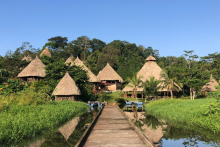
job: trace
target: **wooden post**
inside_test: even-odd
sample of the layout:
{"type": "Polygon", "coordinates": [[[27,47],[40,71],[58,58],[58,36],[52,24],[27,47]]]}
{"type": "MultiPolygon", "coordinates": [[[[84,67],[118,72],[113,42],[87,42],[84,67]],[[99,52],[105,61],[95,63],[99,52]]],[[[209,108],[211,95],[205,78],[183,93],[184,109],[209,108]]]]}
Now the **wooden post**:
{"type": "Polygon", "coordinates": [[[143,98],[143,91],[142,93],[142,100],[143,98]]]}
{"type": "Polygon", "coordinates": [[[133,104],[132,106],[132,112],[133,110],[133,104]]]}

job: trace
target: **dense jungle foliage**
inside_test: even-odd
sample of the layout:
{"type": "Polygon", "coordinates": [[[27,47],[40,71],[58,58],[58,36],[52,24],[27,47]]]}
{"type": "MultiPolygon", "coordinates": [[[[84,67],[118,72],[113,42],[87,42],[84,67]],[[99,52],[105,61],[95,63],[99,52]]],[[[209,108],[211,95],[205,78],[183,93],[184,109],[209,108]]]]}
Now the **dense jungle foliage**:
{"type": "MultiPolygon", "coordinates": [[[[91,71],[96,75],[106,65],[107,61],[123,79],[126,80],[142,68],[146,61],[145,60],[150,54],[155,57],[158,64],[162,69],[171,69],[174,76],[179,82],[183,84],[183,95],[190,95],[190,90],[199,92],[204,84],[208,81],[211,74],[218,82],[220,75],[220,54],[216,52],[200,58],[190,49],[190,51],[183,51],[183,55],[179,57],[171,56],[164,57],[159,54],[159,50],[149,47],[145,48],[142,44],[138,46],[134,43],[130,43],[126,41],[115,40],[107,44],[101,40],[95,38],[91,39],[86,36],[82,36],[70,42],[67,37],[56,36],[49,39],[41,49],[36,49],[28,42],[23,42],[21,47],[18,48],[14,51],[7,51],[5,56],[0,58],[0,83],[6,82],[7,80],[12,78],[15,79],[20,71],[30,63],[22,60],[23,57],[29,55],[33,59],[43,51],[47,47],[53,56],[50,58],[46,56],[41,57],[41,59],[45,65],[47,65],[46,69],[48,74],[44,81],[47,81],[46,85],[51,86],[51,91],[63,75],[58,73],[58,69],[64,73],[69,70],[74,69],[79,70],[71,75],[76,75],[74,80],[81,78],[81,81],[87,81],[85,75],[83,78],[83,73],[80,78],[78,72],[84,73],[76,67],[70,68],[63,63],[72,55],[75,59],[78,56],[91,71]],[[54,75],[53,72],[57,72],[54,75]]],[[[87,89],[86,95],[88,96],[91,90],[88,91],[89,87],[87,83],[83,85],[79,80],[76,85],[81,85],[82,89],[87,89]]]]}

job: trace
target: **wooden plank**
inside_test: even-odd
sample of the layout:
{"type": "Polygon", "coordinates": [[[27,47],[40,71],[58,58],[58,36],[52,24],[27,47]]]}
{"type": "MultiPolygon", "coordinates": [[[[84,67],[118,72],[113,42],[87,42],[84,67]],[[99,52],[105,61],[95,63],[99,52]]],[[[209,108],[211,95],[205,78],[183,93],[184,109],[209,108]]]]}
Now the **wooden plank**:
{"type": "Polygon", "coordinates": [[[84,145],[84,147],[126,147],[130,146],[135,147],[148,147],[145,143],[136,132],[134,128],[132,127],[128,121],[119,110],[116,106],[112,105],[107,105],[102,112],[102,113],[86,141],[84,145]]]}

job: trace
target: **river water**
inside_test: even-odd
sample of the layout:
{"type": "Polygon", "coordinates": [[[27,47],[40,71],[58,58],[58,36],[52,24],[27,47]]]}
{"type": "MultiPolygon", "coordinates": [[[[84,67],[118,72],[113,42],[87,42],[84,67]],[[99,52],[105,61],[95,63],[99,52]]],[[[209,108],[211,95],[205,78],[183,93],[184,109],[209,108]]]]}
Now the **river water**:
{"type": "Polygon", "coordinates": [[[157,118],[149,114],[145,113],[144,113],[141,119],[135,123],[142,131],[144,135],[152,141],[156,146],[161,147],[220,147],[220,134],[214,134],[213,132],[202,129],[190,127],[187,126],[182,124],[176,125],[171,124],[173,123],[168,123],[157,118]]]}

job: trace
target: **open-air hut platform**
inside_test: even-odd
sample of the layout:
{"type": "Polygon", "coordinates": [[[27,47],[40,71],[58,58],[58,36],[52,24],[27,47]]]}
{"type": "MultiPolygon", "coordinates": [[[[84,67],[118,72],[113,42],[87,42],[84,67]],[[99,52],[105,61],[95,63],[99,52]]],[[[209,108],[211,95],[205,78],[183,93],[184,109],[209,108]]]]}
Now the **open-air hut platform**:
{"type": "Polygon", "coordinates": [[[42,79],[43,78],[46,76],[45,70],[44,68],[45,66],[40,59],[36,56],[36,58],[30,62],[28,66],[23,69],[18,75],[17,77],[29,82],[42,79]]]}
{"type": "Polygon", "coordinates": [[[123,80],[118,74],[110,65],[108,62],[107,65],[100,71],[99,72],[99,73],[97,77],[101,80],[100,87],[102,90],[105,87],[110,91],[120,90],[121,88],[121,86],[123,82],[123,80]]]}
{"type": "Polygon", "coordinates": [[[205,91],[208,92],[212,91],[216,91],[218,90],[214,87],[218,86],[219,86],[219,85],[215,78],[211,75],[210,77],[210,81],[207,83],[202,87],[202,91],[205,92],[205,91]]]}
{"type": "Polygon", "coordinates": [[[46,48],[41,52],[40,56],[41,58],[44,54],[45,55],[49,57],[51,57],[51,54],[48,48],[46,48]]]}
{"type": "Polygon", "coordinates": [[[77,55],[77,58],[73,61],[72,62],[73,57],[71,55],[66,61],[65,63],[70,63],[68,62],[72,63],[69,65],[72,66],[75,64],[77,66],[81,66],[83,70],[85,70],[88,74],[89,78],[89,82],[93,83],[97,83],[101,81],[97,78],[98,77],[94,75],[84,64],[78,57],[77,55]]]}
{"type": "MultiPolygon", "coordinates": [[[[157,60],[151,55],[150,56],[146,58],[146,62],[147,61],[137,74],[137,78],[138,77],[142,75],[144,77],[140,80],[142,80],[142,82],[144,82],[148,79],[150,79],[150,77],[155,77],[155,80],[160,80],[160,75],[162,71],[162,70],[155,61],[157,60]]],[[[124,97],[129,97],[128,94],[128,92],[133,92],[134,90],[134,88],[132,87],[127,86],[122,90],[125,94],[124,93],[124,97]]],[[[159,92],[163,92],[165,97],[168,93],[168,89],[165,87],[157,91],[159,92]]],[[[142,99],[143,97],[143,90],[145,90],[141,87],[142,83],[140,86],[140,88],[137,88],[137,91],[141,93],[142,93],[142,99]]],[[[179,86],[179,90],[181,91],[182,90],[179,86]]],[[[133,93],[132,93],[131,97],[133,97],[133,93]]],[[[175,91],[175,89],[172,90],[175,91]]],[[[160,86],[159,84],[158,86],[160,86]]]]}
{"type": "Polygon", "coordinates": [[[55,101],[67,100],[76,101],[78,100],[79,96],[80,95],[81,95],[80,89],[77,87],[75,82],[70,76],[68,72],[65,75],[58,84],[52,94],[53,95],[55,96],[55,101]]]}

